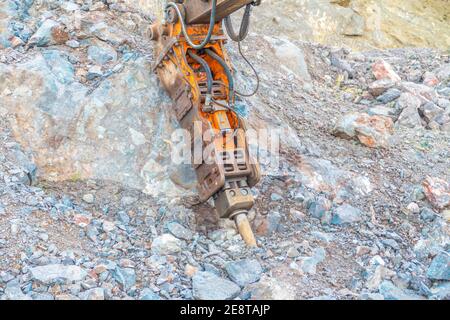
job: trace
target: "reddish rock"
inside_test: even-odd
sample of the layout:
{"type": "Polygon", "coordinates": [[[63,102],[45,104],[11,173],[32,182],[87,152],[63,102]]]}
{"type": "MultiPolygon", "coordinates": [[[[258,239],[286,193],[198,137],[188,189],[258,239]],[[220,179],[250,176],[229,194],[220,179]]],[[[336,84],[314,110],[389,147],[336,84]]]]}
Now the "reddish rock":
{"type": "Polygon", "coordinates": [[[423,76],[423,84],[424,84],[430,87],[434,87],[439,84],[440,81],[439,80],[434,73],[429,72],[425,72],[425,73],[423,76]]]}
{"type": "Polygon", "coordinates": [[[73,219],[73,223],[83,228],[89,225],[92,218],[86,215],[80,214],[75,214],[73,219]]]}
{"type": "Polygon", "coordinates": [[[11,44],[12,49],[13,48],[16,48],[20,46],[24,45],[24,42],[19,38],[15,36],[14,36],[9,39],[9,40],[11,44]]]}
{"type": "Polygon", "coordinates": [[[187,264],[184,271],[185,275],[189,277],[190,278],[191,278],[198,272],[198,268],[193,266],[189,264],[187,264]]]}
{"type": "Polygon", "coordinates": [[[69,39],[69,35],[67,31],[65,31],[64,27],[60,25],[57,25],[59,26],[55,26],[51,31],[51,34],[54,42],[57,44],[65,44],[69,39]]]}
{"type": "Polygon", "coordinates": [[[388,147],[390,143],[390,139],[393,133],[394,124],[391,118],[382,116],[371,116],[365,113],[350,113],[342,118],[337,125],[335,129],[335,135],[347,139],[356,138],[363,144],[368,147],[374,148],[379,147],[388,147]]]}
{"type": "Polygon", "coordinates": [[[93,270],[96,274],[100,274],[106,271],[107,271],[107,269],[106,265],[102,264],[98,264],[100,265],[96,265],[93,270]]]}
{"type": "Polygon", "coordinates": [[[450,183],[442,179],[438,178],[427,177],[423,183],[424,191],[427,198],[434,207],[438,209],[442,209],[450,207],[450,183]]]}
{"type": "Polygon", "coordinates": [[[396,73],[390,64],[385,61],[381,59],[380,59],[373,64],[372,69],[374,75],[377,80],[388,79],[394,82],[400,82],[401,80],[400,76],[396,73]]]}

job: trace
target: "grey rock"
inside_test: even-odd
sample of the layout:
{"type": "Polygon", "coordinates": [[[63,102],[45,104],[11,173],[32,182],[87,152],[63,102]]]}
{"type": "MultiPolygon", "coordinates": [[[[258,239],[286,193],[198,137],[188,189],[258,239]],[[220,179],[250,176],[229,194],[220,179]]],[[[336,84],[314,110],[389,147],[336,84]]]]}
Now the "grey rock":
{"type": "Polygon", "coordinates": [[[367,292],[360,294],[360,299],[363,300],[369,300],[380,301],[384,300],[384,296],[382,294],[376,293],[365,293],[367,292]]]}
{"type": "Polygon", "coordinates": [[[358,222],[362,220],[362,212],[358,209],[352,206],[347,204],[343,204],[337,208],[333,211],[333,216],[331,222],[332,224],[339,225],[346,225],[358,222]]]}
{"type": "Polygon", "coordinates": [[[400,248],[400,247],[397,242],[393,239],[383,239],[381,242],[386,246],[387,246],[395,250],[399,250],[400,248]]]}
{"type": "Polygon", "coordinates": [[[388,79],[382,79],[374,82],[369,85],[369,91],[374,97],[378,97],[383,94],[390,89],[392,89],[395,85],[395,84],[392,80],[388,79]]]}
{"type": "Polygon", "coordinates": [[[135,203],[138,199],[134,197],[127,196],[123,196],[125,197],[122,197],[121,201],[121,205],[127,207],[125,206],[129,206],[135,203]]]}
{"type": "Polygon", "coordinates": [[[176,222],[171,222],[167,224],[167,228],[170,233],[177,238],[189,241],[193,239],[193,235],[192,231],[186,228],[180,224],[176,222]]]}
{"type": "Polygon", "coordinates": [[[125,291],[128,291],[131,287],[135,285],[136,281],[136,274],[134,269],[130,268],[124,268],[116,267],[116,268],[113,273],[113,276],[116,281],[120,284],[125,291]]]}
{"type": "Polygon", "coordinates": [[[18,280],[12,280],[7,284],[4,292],[5,294],[5,298],[8,300],[32,300],[32,298],[24,294],[22,291],[18,280]]]}
{"type": "MultiPolygon", "coordinates": [[[[47,61],[40,52],[35,52],[32,59],[26,59],[22,62],[13,64],[0,63],[0,73],[4,78],[0,81],[1,109],[5,108],[18,120],[11,123],[13,134],[31,149],[35,163],[39,168],[41,176],[46,177],[57,174],[58,180],[69,180],[75,177],[83,180],[108,178],[127,187],[143,190],[155,196],[166,194],[181,195],[194,193],[185,190],[195,186],[195,172],[189,167],[191,175],[186,174],[187,169],[182,171],[168,165],[170,157],[165,140],[169,140],[175,126],[171,118],[171,111],[166,107],[171,103],[157,82],[157,77],[151,73],[151,65],[144,57],[138,57],[126,63],[124,70],[107,78],[90,88],[76,81],[63,84],[50,68],[47,61]],[[18,88],[24,83],[33,83],[32,95],[27,94],[19,96],[2,94],[12,88],[18,88]],[[138,136],[144,136],[147,143],[143,145],[132,143],[137,131],[138,136]],[[53,141],[60,141],[61,145],[56,150],[53,141]],[[108,105],[112,107],[113,113],[105,113],[108,105]],[[189,188],[179,188],[180,183],[189,188]],[[132,105],[123,101],[133,101],[132,105]],[[141,122],[137,119],[149,119],[141,122]],[[163,157],[155,157],[161,153],[163,157]]],[[[58,211],[70,210],[59,205],[58,211]]],[[[142,138],[135,141],[141,143],[142,138]]]]}
{"type": "Polygon", "coordinates": [[[413,293],[411,293],[405,290],[403,290],[397,287],[390,281],[383,281],[380,286],[379,289],[380,294],[382,294],[386,301],[387,300],[423,300],[424,298],[413,293]]]}
{"type": "Polygon", "coordinates": [[[57,50],[48,50],[43,52],[43,56],[49,68],[55,77],[63,84],[69,84],[75,81],[75,70],[72,64],[68,59],[66,55],[57,50]]]}
{"type": "Polygon", "coordinates": [[[13,275],[9,272],[1,271],[0,274],[0,281],[4,283],[7,283],[14,279],[14,275],[13,275]]]}
{"type": "Polygon", "coordinates": [[[43,241],[45,242],[48,241],[49,237],[47,233],[41,233],[40,235],[39,233],[39,238],[43,241]]]}
{"type": "Polygon", "coordinates": [[[435,101],[437,96],[435,91],[434,88],[432,88],[422,84],[418,84],[413,82],[403,82],[402,85],[402,90],[405,91],[405,94],[410,94],[417,98],[422,102],[420,103],[426,103],[431,101],[435,101]]]}
{"type": "Polygon", "coordinates": [[[253,259],[243,260],[234,262],[230,262],[226,264],[225,268],[231,280],[240,286],[243,287],[247,285],[258,281],[261,276],[263,271],[261,265],[257,260],[253,259]]]}
{"type": "Polygon", "coordinates": [[[87,78],[89,80],[94,80],[95,78],[99,78],[103,76],[102,68],[99,66],[93,66],[88,69],[87,78]]]}
{"type": "Polygon", "coordinates": [[[395,275],[395,272],[394,272],[382,265],[372,265],[365,271],[367,275],[367,280],[365,284],[365,285],[370,291],[378,289],[382,281],[395,275]]]}
{"type": "Polygon", "coordinates": [[[204,271],[212,273],[218,276],[221,276],[221,272],[218,268],[211,264],[205,263],[203,266],[204,271]]]}
{"type": "Polygon", "coordinates": [[[450,298],[450,282],[446,282],[438,284],[432,288],[431,289],[432,298],[434,299],[445,300],[449,300],[450,298]]]}
{"type": "Polygon", "coordinates": [[[83,300],[105,300],[105,289],[103,288],[94,288],[87,290],[79,294],[79,297],[83,300]]]}
{"type": "Polygon", "coordinates": [[[436,219],[437,215],[432,209],[428,208],[423,208],[420,213],[420,215],[421,219],[427,222],[432,222],[436,219]]]}
{"type": "Polygon", "coordinates": [[[317,265],[321,263],[325,260],[326,256],[326,252],[324,248],[320,247],[317,248],[313,250],[313,256],[309,257],[302,258],[300,261],[301,261],[301,268],[303,272],[310,274],[316,274],[317,270],[317,265]]]}
{"type": "Polygon", "coordinates": [[[444,113],[444,110],[432,102],[429,102],[424,104],[424,105],[420,107],[420,110],[423,116],[427,122],[431,122],[432,121],[439,116],[444,113]]]}
{"type": "Polygon", "coordinates": [[[118,29],[109,25],[104,21],[101,21],[92,26],[89,31],[95,36],[101,40],[102,40],[111,44],[112,45],[117,46],[123,43],[127,40],[126,35],[118,29]]]}
{"type": "Polygon", "coordinates": [[[94,195],[90,194],[85,194],[85,196],[84,194],[82,198],[83,200],[83,201],[89,204],[90,204],[94,203],[95,197],[94,199],[94,195]]]}
{"type": "Polygon", "coordinates": [[[44,301],[50,301],[55,300],[54,296],[52,294],[48,293],[37,293],[33,292],[32,294],[31,292],[31,296],[33,300],[44,301]]]}
{"type": "Polygon", "coordinates": [[[88,58],[95,63],[101,65],[103,65],[109,62],[113,62],[117,60],[117,53],[113,47],[105,43],[106,44],[103,44],[93,45],[88,48],[88,58]]]}
{"type": "Polygon", "coordinates": [[[284,198],[280,195],[276,193],[272,193],[271,196],[271,200],[275,202],[280,201],[284,200],[282,199],[284,198]]]}
{"type": "Polygon", "coordinates": [[[54,264],[49,265],[41,266],[30,268],[31,276],[33,280],[38,281],[45,284],[50,284],[56,282],[54,281],[63,280],[69,282],[82,281],[87,275],[87,271],[82,268],[78,266],[70,265],[54,264]]]}
{"type": "Polygon", "coordinates": [[[193,277],[192,281],[193,291],[193,295],[195,299],[200,300],[229,300],[233,299],[239,295],[240,291],[240,287],[234,283],[226,279],[220,277],[212,273],[206,272],[197,272],[193,277]]]}
{"type": "Polygon", "coordinates": [[[76,11],[80,9],[80,6],[77,4],[72,2],[66,1],[60,5],[61,9],[65,11],[70,12],[76,11]]]}
{"type": "Polygon", "coordinates": [[[433,72],[439,80],[443,82],[448,81],[450,81],[450,63],[447,63],[438,68],[433,72]]]}
{"type": "Polygon", "coordinates": [[[159,255],[170,255],[175,254],[182,251],[182,243],[181,241],[170,234],[164,234],[154,239],[151,247],[152,253],[159,255]]]}
{"type": "Polygon", "coordinates": [[[325,213],[331,209],[331,203],[328,199],[321,197],[317,198],[319,199],[314,200],[308,204],[308,213],[312,216],[318,219],[321,219],[325,214],[325,213]]]}
{"type": "Polygon", "coordinates": [[[332,234],[317,231],[313,231],[312,233],[311,231],[311,235],[315,238],[328,244],[329,243],[333,241],[334,237],[332,234]]]}
{"type": "Polygon", "coordinates": [[[97,240],[97,236],[99,235],[99,231],[98,231],[97,227],[96,227],[92,225],[88,225],[86,228],[86,235],[91,241],[96,242],[97,240]]]}
{"type": "Polygon", "coordinates": [[[72,48],[76,48],[80,47],[80,43],[78,41],[74,40],[70,40],[66,42],[66,45],[72,48]]]}
{"type": "Polygon", "coordinates": [[[450,111],[450,100],[448,99],[440,98],[439,100],[438,98],[437,105],[443,109],[447,110],[447,112],[450,111]]]}
{"type": "Polygon", "coordinates": [[[295,258],[300,256],[300,252],[298,251],[296,247],[290,247],[287,251],[287,256],[291,258],[295,258]]]}
{"type": "Polygon", "coordinates": [[[399,99],[396,104],[396,106],[399,110],[403,110],[407,108],[414,108],[418,110],[420,107],[422,103],[420,99],[414,95],[410,93],[404,92],[406,93],[402,93],[399,99]]]}
{"type": "Polygon", "coordinates": [[[380,106],[376,106],[374,107],[373,107],[368,110],[368,114],[371,115],[384,116],[388,117],[395,116],[397,113],[396,109],[390,108],[391,107],[380,106]]]}
{"type": "Polygon", "coordinates": [[[419,109],[422,103],[420,99],[416,96],[412,94],[408,93],[403,93],[397,102],[396,107],[398,110],[402,110],[397,122],[400,125],[412,128],[421,127],[422,121],[421,123],[421,118],[419,114],[419,109]]]}
{"type": "Polygon", "coordinates": [[[308,70],[308,67],[303,50],[287,39],[283,39],[270,37],[264,37],[269,42],[274,53],[283,63],[283,65],[290,69],[294,73],[301,79],[307,82],[311,82],[311,76],[308,70]]]}
{"type": "Polygon", "coordinates": [[[234,229],[228,228],[224,229],[215,230],[213,231],[208,233],[208,238],[214,241],[224,241],[229,240],[234,237],[237,233],[238,232],[234,229]]]}
{"type": "Polygon", "coordinates": [[[124,211],[119,211],[118,214],[118,220],[125,225],[128,225],[130,222],[130,218],[128,214],[124,211]]]}
{"type": "Polygon", "coordinates": [[[449,281],[450,279],[450,254],[446,252],[442,252],[435,257],[427,271],[427,277],[433,280],[445,280],[449,281]]]}
{"type": "Polygon", "coordinates": [[[139,298],[139,300],[161,300],[161,297],[152,290],[148,288],[144,288],[141,292],[139,298]]]}
{"type": "Polygon", "coordinates": [[[348,73],[349,77],[352,78],[354,77],[354,71],[350,64],[346,61],[338,57],[338,55],[333,53],[330,58],[331,64],[332,65],[337,68],[348,73]]]}
{"type": "Polygon", "coordinates": [[[281,219],[282,217],[280,213],[276,211],[271,211],[267,216],[267,235],[271,235],[277,232],[280,225],[281,219]]]}
{"type": "Polygon", "coordinates": [[[377,97],[377,101],[378,101],[384,104],[387,104],[397,99],[401,96],[401,92],[400,90],[395,88],[391,88],[381,95],[377,97]]]}

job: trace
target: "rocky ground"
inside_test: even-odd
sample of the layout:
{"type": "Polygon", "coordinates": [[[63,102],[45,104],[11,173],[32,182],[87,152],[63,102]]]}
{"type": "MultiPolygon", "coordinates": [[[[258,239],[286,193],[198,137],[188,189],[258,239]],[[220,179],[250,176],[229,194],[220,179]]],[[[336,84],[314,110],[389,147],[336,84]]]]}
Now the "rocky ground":
{"type": "MultiPolygon", "coordinates": [[[[210,204],[197,203],[192,172],[189,168],[171,166],[168,157],[170,133],[177,127],[170,112],[170,103],[149,69],[153,60],[151,43],[145,34],[152,17],[129,5],[129,1],[54,1],[5,1],[0,4],[0,109],[0,299],[448,299],[450,295],[449,235],[450,203],[450,59],[448,54],[431,49],[402,49],[361,52],[251,33],[243,48],[261,75],[261,88],[257,96],[239,101],[239,109],[253,128],[277,128],[282,131],[280,169],[271,173],[263,164],[264,180],[254,189],[257,203],[250,216],[260,244],[257,249],[245,248],[231,221],[219,220],[210,204]]],[[[252,72],[239,56],[234,44],[228,45],[241,90],[253,88],[252,72]]]]}

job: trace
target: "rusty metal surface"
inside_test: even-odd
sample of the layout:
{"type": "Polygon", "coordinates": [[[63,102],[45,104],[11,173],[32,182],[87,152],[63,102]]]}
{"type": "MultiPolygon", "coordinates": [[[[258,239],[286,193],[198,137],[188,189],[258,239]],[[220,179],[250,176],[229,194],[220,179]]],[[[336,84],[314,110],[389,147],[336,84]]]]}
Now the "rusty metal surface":
{"type": "MultiPolygon", "coordinates": [[[[210,19],[211,9],[211,0],[207,1],[197,1],[187,0],[184,4],[186,15],[186,24],[208,24],[210,19]]],[[[219,22],[227,16],[238,10],[248,4],[254,1],[252,0],[218,0],[217,5],[216,18],[216,22],[219,22]]]]}
{"type": "Polygon", "coordinates": [[[243,210],[249,211],[253,207],[254,203],[254,198],[251,193],[249,188],[241,188],[237,187],[235,188],[225,189],[220,191],[215,199],[215,203],[216,209],[218,213],[221,218],[232,218],[234,213],[243,210]]]}

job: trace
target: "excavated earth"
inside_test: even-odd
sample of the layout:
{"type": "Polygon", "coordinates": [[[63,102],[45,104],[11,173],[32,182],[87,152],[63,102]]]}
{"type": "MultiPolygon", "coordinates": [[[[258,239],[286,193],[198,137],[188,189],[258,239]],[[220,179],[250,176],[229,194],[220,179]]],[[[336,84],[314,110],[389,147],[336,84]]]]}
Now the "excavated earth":
{"type": "MultiPolygon", "coordinates": [[[[154,58],[147,31],[154,17],[124,1],[7,1],[0,3],[0,153],[0,299],[245,299],[450,299],[449,229],[450,209],[450,56],[440,49],[406,48],[357,52],[299,40],[292,35],[250,33],[242,48],[257,69],[262,83],[256,96],[240,99],[236,106],[251,128],[277,129],[280,134],[280,163],[276,170],[262,163],[263,179],[255,189],[256,205],[250,215],[259,245],[257,249],[246,248],[231,221],[219,219],[210,203],[200,204],[196,195],[194,175],[190,167],[170,164],[171,133],[177,128],[168,99],[150,68],[154,58]]],[[[227,44],[237,81],[241,91],[250,91],[256,85],[252,71],[241,58],[234,43],[227,44]]],[[[274,156],[268,149],[259,151],[274,156]]]]}

